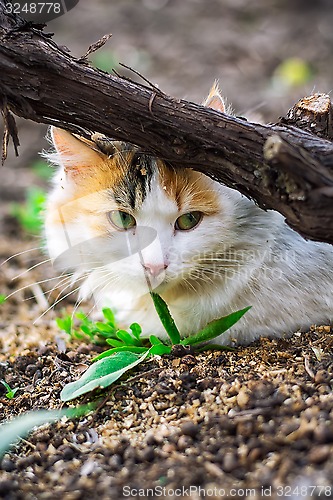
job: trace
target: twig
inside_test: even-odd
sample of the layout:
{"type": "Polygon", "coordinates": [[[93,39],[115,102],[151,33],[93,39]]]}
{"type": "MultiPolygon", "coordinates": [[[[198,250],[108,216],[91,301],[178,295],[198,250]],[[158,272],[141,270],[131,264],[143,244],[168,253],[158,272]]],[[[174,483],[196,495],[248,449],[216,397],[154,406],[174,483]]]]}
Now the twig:
{"type": "Polygon", "coordinates": [[[152,106],[157,94],[156,93],[155,91],[151,96],[149,100],[149,105],[148,105],[150,113],[152,114],[150,115],[153,115],[152,106]]]}
{"type": "Polygon", "coordinates": [[[308,356],[304,356],[304,363],[305,371],[307,372],[310,377],[310,378],[314,379],[315,377],[314,373],[311,367],[310,368],[309,358],[308,356]]]}
{"type": "Polygon", "coordinates": [[[162,96],[165,96],[164,92],[163,92],[156,86],[145,77],[138,71],[123,63],[119,63],[119,65],[127,69],[132,72],[138,76],[149,85],[149,87],[153,88],[156,92],[158,94],[162,96]]]}
{"type": "MultiPolygon", "coordinates": [[[[2,104],[2,108],[1,112],[3,117],[4,127],[3,139],[2,144],[2,166],[7,158],[9,138],[11,137],[12,139],[16,156],[19,156],[18,147],[20,144],[18,136],[18,132],[14,116],[10,112],[7,105],[6,98],[4,98],[2,104]]],[[[0,104],[1,107],[1,101],[0,104]]]]}
{"type": "Polygon", "coordinates": [[[85,54],[78,59],[78,61],[82,61],[86,60],[89,55],[95,52],[105,45],[108,40],[112,37],[112,34],[106,34],[100,39],[94,43],[89,46],[85,54]]]}

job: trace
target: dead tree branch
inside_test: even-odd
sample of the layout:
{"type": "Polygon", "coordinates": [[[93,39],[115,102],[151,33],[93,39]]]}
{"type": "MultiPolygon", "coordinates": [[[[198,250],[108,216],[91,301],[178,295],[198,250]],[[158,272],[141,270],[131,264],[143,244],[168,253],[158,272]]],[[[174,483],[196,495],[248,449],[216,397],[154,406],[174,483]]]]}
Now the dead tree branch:
{"type": "Polygon", "coordinates": [[[262,209],[275,209],[282,213],[290,226],[308,238],[333,243],[333,177],[332,108],[328,96],[319,95],[308,98],[308,105],[301,100],[279,124],[267,126],[252,123],[211,110],[190,102],[174,99],[157,90],[92,68],[84,58],[77,59],[55,44],[50,37],[32,25],[13,15],[5,15],[4,0],[0,0],[0,106],[6,119],[6,142],[8,134],[18,141],[12,114],[38,122],[57,125],[86,136],[98,132],[113,138],[131,142],[171,163],[175,168],[188,167],[198,170],[254,199],[262,209]]]}

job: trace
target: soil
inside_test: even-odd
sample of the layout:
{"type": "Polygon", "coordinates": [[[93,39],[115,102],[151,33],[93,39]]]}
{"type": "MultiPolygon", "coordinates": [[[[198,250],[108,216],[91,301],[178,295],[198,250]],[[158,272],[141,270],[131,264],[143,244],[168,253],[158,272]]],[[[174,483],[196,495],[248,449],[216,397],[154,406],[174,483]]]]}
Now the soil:
{"type": "MultiPolygon", "coordinates": [[[[147,361],[110,389],[82,398],[78,402],[98,401],[97,409],[84,417],[41,426],[13,448],[0,461],[0,499],[108,499],[145,497],[184,498],[333,498],[333,393],[332,329],[329,325],[311,326],[306,334],[295,333],[290,339],[260,341],[232,352],[210,352],[181,356],[177,353],[147,361]]],[[[333,7],[330,1],[219,0],[156,0],[97,2],[81,1],[78,6],[65,16],[48,24],[57,42],[70,48],[75,55],[82,55],[90,44],[106,33],[113,32],[110,45],[113,56],[136,69],[173,96],[201,101],[215,77],[220,79],[224,91],[239,113],[256,110],[267,120],[277,120],[296,100],[313,91],[330,92],[333,79],[333,7]],[[276,81],[274,70],[284,59],[296,56],[308,61],[314,76],[300,86],[286,87],[276,81]]],[[[41,249],[41,238],[27,234],[10,214],[11,202],[22,200],[28,186],[45,184],[30,167],[40,150],[47,145],[44,139],[45,127],[19,121],[19,131],[22,144],[20,157],[16,160],[11,153],[0,173],[0,293],[11,296],[0,307],[0,376],[13,388],[20,387],[13,400],[6,399],[4,387],[0,386],[0,420],[5,421],[30,410],[62,407],[59,395],[62,387],[82,374],[100,348],[68,337],[56,327],[55,318],[65,311],[72,312],[77,297],[69,296],[45,313],[59,298],[55,273],[41,249]]]]}

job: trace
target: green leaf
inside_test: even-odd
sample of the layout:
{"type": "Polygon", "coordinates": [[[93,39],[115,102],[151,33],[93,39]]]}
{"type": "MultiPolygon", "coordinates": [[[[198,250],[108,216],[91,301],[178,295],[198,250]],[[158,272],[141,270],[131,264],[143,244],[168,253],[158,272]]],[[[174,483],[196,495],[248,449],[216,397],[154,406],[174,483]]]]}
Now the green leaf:
{"type": "Polygon", "coordinates": [[[94,333],[94,328],[93,330],[90,326],[86,325],[81,325],[80,328],[82,332],[86,335],[90,337],[93,337],[94,333]]]}
{"type": "Polygon", "coordinates": [[[118,340],[113,338],[109,338],[107,339],[106,340],[107,344],[108,344],[114,347],[120,347],[124,346],[124,343],[120,340],[118,340]]]}
{"type": "Polygon", "coordinates": [[[132,335],[128,332],[124,330],[118,330],[116,334],[116,335],[124,344],[129,346],[133,345],[137,345],[137,339],[132,335]]]}
{"type": "Polygon", "coordinates": [[[180,334],[178,329],[171,315],[167,305],[163,299],[157,294],[151,291],[150,294],[154,303],[155,308],[164,327],[167,333],[171,340],[172,344],[180,344],[180,334]]]}
{"type": "Polygon", "coordinates": [[[68,401],[94,390],[94,389],[107,387],[121,377],[124,373],[143,361],[148,356],[148,350],[142,355],[126,351],[122,352],[116,352],[114,355],[101,359],[89,367],[80,379],[74,382],[67,384],[63,389],[60,396],[62,401],[68,401]]]}
{"type": "Polygon", "coordinates": [[[147,347],[128,346],[124,346],[116,347],[105,351],[100,354],[92,359],[93,363],[94,362],[98,360],[112,355],[115,353],[123,351],[127,352],[140,353],[144,353],[148,351],[147,347]]]}
{"type": "Polygon", "coordinates": [[[111,324],[112,324],[114,328],[116,323],[115,321],[115,317],[111,309],[109,308],[103,308],[102,311],[104,318],[111,324]]]}
{"type": "Polygon", "coordinates": [[[130,326],[132,333],[136,339],[141,341],[140,336],[142,332],[142,328],[141,327],[138,323],[132,323],[130,326]]]}
{"type": "Polygon", "coordinates": [[[159,355],[161,356],[165,354],[170,354],[172,349],[172,346],[170,346],[166,345],[162,343],[160,344],[156,344],[152,346],[149,350],[149,354],[152,355],[159,355]]]}
{"type": "Polygon", "coordinates": [[[56,318],[56,322],[58,327],[62,330],[63,330],[68,334],[69,334],[71,337],[73,332],[72,329],[73,323],[72,318],[71,316],[67,316],[63,318],[56,318]]]}
{"type": "Polygon", "coordinates": [[[48,423],[54,422],[61,419],[62,417],[75,418],[88,413],[96,405],[87,405],[76,408],[70,408],[59,410],[41,410],[28,412],[0,425],[0,458],[21,438],[23,438],[29,434],[35,427],[48,423]]]}
{"type": "Polygon", "coordinates": [[[75,315],[78,319],[82,321],[86,321],[91,322],[88,317],[87,317],[85,313],[78,311],[75,315]]]}
{"type": "Polygon", "coordinates": [[[6,300],[6,296],[4,294],[0,294],[0,305],[4,303],[6,300]]]}
{"type": "Polygon", "coordinates": [[[154,335],[150,335],[149,340],[152,346],[157,345],[161,345],[161,344],[165,345],[159,338],[154,335]]]}
{"type": "Polygon", "coordinates": [[[222,334],[237,322],[251,307],[250,306],[240,310],[232,313],[226,316],[211,322],[203,329],[193,336],[187,337],[180,341],[180,344],[185,345],[193,345],[202,343],[213,339],[222,334]]]}
{"type": "Polygon", "coordinates": [[[97,322],[96,321],[94,330],[99,333],[99,332],[111,334],[115,332],[115,328],[107,323],[99,322],[97,322]]]}
{"type": "Polygon", "coordinates": [[[6,395],[7,399],[13,399],[16,393],[20,388],[11,388],[8,383],[4,380],[0,380],[1,383],[3,384],[7,391],[6,395]]]}

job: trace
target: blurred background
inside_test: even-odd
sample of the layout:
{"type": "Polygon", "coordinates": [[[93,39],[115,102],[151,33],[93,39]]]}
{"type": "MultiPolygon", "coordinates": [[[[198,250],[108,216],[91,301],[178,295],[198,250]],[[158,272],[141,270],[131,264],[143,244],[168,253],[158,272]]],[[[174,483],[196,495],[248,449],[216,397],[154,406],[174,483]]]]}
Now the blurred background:
{"type": "MultiPolygon", "coordinates": [[[[75,8],[62,17],[49,22],[46,32],[54,32],[54,39],[58,44],[67,46],[74,56],[82,56],[91,44],[107,33],[112,33],[112,37],[103,48],[89,58],[93,65],[109,72],[113,69],[128,76],[129,72],[118,66],[121,62],[136,69],[170,95],[201,103],[215,79],[219,80],[223,92],[237,115],[256,114],[265,122],[275,121],[282,115],[300,98],[313,92],[331,92],[333,85],[333,0],[183,0],[80,0],[75,8]]],[[[0,217],[3,231],[16,232],[14,220],[19,219],[20,208],[12,202],[20,204],[26,198],[30,199],[21,211],[21,217],[30,211],[34,212],[46,188],[51,171],[37,154],[48,145],[44,138],[47,127],[19,119],[20,157],[15,158],[11,146],[8,159],[0,171],[0,217]]],[[[131,78],[138,80],[134,74],[130,74],[131,78]]]]}

